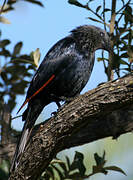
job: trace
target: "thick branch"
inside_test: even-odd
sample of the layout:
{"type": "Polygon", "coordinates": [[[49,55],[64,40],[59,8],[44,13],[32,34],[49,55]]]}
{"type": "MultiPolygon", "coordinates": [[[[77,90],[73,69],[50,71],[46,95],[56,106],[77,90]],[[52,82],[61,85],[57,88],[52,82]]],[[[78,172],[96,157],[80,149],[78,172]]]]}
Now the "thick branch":
{"type": "Polygon", "coordinates": [[[9,107],[7,104],[2,104],[1,115],[0,113],[1,125],[1,134],[0,149],[0,161],[1,163],[3,159],[6,159],[11,160],[12,157],[15,149],[14,147],[15,147],[14,139],[16,139],[11,136],[12,132],[11,131],[11,117],[9,107]]]}
{"type": "Polygon", "coordinates": [[[18,168],[15,172],[12,173],[10,180],[35,180],[43,172],[50,162],[56,155],[60,151],[67,148],[91,142],[98,139],[110,136],[117,137],[123,133],[130,132],[133,128],[133,119],[127,117],[133,117],[129,115],[133,113],[131,104],[133,103],[133,76],[132,74],[112,82],[108,82],[78,97],[70,103],[64,106],[62,110],[58,112],[55,116],[49,119],[49,120],[34,128],[33,136],[21,158],[18,168]],[[129,110],[129,106],[130,108],[130,113],[129,110]]]}

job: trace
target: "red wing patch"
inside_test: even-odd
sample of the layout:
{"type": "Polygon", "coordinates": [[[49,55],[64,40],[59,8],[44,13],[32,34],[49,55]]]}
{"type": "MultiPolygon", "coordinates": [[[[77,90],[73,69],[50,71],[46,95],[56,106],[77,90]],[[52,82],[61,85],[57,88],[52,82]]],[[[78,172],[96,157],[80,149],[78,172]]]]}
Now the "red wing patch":
{"type": "Polygon", "coordinates": [[[35,96],[41,91],[54,79],[55,75],[53,74],[48,80],[45,84],[44,82],[44,85],[33,94],[33,95],[26,99],[20,108],[17,113],[17,115],[20,111],[25,105],[26,104],[35,96]]]}

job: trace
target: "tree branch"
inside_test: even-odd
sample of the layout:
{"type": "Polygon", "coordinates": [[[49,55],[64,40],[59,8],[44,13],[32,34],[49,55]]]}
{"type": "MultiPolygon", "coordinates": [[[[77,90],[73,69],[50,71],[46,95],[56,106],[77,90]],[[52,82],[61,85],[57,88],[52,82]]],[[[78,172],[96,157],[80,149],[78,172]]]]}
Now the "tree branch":
{"type": "Polygon", "coordinates": [[[32,137],[30,141],[27,146],[25,151],[21,158],[20,162],[17,169],[11,175],[9,179],[12,180],[36,180],[39,175],[43,172],[50,162],[56,155],[60,151],[72,147],[95,141],[95,140],[110,136],[117,138],[120,134],[132,131],[133,127],[133,106],[131,105],[133,102],[133,74],[131,74],[117,80],[108,82],[76,98],[70,103],[65,105],[55,116],[35,127],[33,131],[32,137]]]}
{"type": "Polygon", "coordinates": [[[11,117],[9,105],[5,104],[2,103],[2,106],[0,114],[1,124],[1,132],[0,149],[0,161],[1,163],[3,159],[6,160],[6,159],[11,160],[12,157],[15,149],[15,143],[14,143],[16,139],[12,137],[11,124],[11,117]]]}
{"type": "MultiPolygon", "coordinates": [[[[116,14],[116,0],[112,0],[111,16],[110,29],[110,33],[112,37],[114,33],[115,24],[116,14]]],[[[109,56],[108,69],[107,76],[108,74],[108,80],[113,80],[114,79],[114,75],[112,67],[113,65],[113,56],[110,52],[109,56]]],[[[112,40],[111,41],[111,46],[113,49],[114,45],[114,44],[112,40]]]]}

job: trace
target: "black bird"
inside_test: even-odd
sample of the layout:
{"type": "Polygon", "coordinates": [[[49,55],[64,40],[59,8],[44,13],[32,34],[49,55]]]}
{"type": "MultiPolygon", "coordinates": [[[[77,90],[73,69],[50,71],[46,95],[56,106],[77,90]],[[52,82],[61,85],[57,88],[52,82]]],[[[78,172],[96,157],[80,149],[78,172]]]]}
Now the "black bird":
{"type": "Polygon", "coordinates": [[[12,171],[18,166],[19,162],[20,155],[22,154],[25,149],[26,144],[29,139],[29,137],[36,120],[45,106],[52,102],[56,102],[57,106],[60,107],[60,101],[74,97],[79,94],[84,87],[88,81],[92,71],[94,63],[94,54],[97,49],[103,49],[109,51],[111,50],[110,39],[107,33],[103,30],[99,28],[94,26],[85,25],[75,28],[77,29],[72,30],[70,35],[59,41],[49,50],[41,64],[35,74],[30,84],[27,94],[26,99],[20,109],[28,102],[28,106],[23,115],[22,120],[25,122],[20,140],[17,146],[15,154],[12,162],[11,171],[12,171]]]}

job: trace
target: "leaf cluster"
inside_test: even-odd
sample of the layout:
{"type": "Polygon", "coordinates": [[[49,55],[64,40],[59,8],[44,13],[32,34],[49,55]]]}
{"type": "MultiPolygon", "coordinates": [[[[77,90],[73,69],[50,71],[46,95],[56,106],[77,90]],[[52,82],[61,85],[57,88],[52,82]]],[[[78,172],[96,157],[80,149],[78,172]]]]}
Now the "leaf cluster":
{"type": "MultiPolygon", "coordinates": [[[[58,179],[65,180],[83,180],[87,178],[87,179],[94,175],[98,173],[102,173],[105,175],[107,175],[109,171],[114,171],[122,173],[124,175],[126,175],[126,173],[120,168],[116,166],[105,166],[106,162],[107,162],[105,159],[105,150],[102,156],[100,156],[96,153],[94,154],[94,158],[96,165],[93,165],[92,168],[92,173],[88,172],[84,163],[84,158],[85,158],[83,153],[76,151],[74,156],[73,160],[69,160],[71,159],[67,156],[66,157],[65,156],[66,160],[65,162],[60,159],[56,158],[57,159],[52,160],[50,164],[46,170],[41,176],[38,180],[60,180],[58,179]]],[[[7,180],[9,175],[10,163],[8,160],[3,160],[0,166],[0,180],[7,180]]]]}
{"type": "Polygon", "coordinates": [[[47,169],[38,180],[55,180],[59,179],[63,180],[67,179],[68,180],[83,180],[92,176],[98,173],[102,173],[106,175],[107,175],[108,171],[112,170],[115,171],[119,172],[125,175],[126,175],[124,171],[120,168],[116,166],[107,166],[106,168],[105,163],[107,162],[105,159],[105,151],[102,156],[100,156],[96,153],[95,152],[94,157],[96,165],[95,164],[92,168],[92,172],[88,174],[86,168],[84,164],[84,154],[76,151],[73,159],[71,163],[70,158],[66,156],[66,162],[63,161],[59,159],[56,159],[52,161],[47,169]]]}
{"type": "Polygon", "coordinates": [[[1,100],[0,105],[2,109],[2,103],[5,102],[9,105],[10,109],[11,112],[15,106],[16,102],[15,102],[17,94],[18,95],[22,95],[25,93],[24,89],[28,86],[29,80],[29,79],[32,75],[38,64],[40,57],[40,53],[38,48],[35,52],[33,52],[29,55],[25,54],[21,54],[22,46],[23,48],[23,43],[21,42],[19,42],[14,46],[13,51],[11,51],[7,48],[11,43],[9,39],[4,39],[0,40],[0,63],[1,61],[0,68],[0,96],[1,100]]]}

